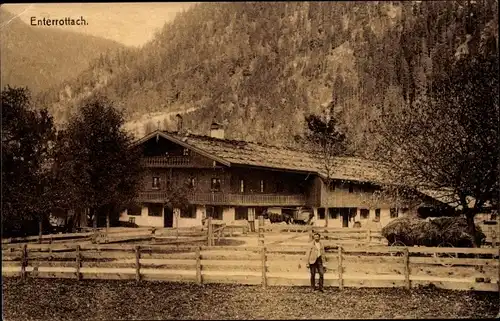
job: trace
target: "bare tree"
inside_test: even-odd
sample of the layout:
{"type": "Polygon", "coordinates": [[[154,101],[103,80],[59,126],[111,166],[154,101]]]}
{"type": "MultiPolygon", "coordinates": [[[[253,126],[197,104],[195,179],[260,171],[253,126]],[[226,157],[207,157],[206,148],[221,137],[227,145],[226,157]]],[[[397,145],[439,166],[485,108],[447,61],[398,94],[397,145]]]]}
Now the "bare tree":
{"type": "MultiPolygon", "coordinates": [[[[499,143],[498,68],[497,55],[482,56],[459,61],[447,77],[436,80],[425,96],[421,95],[413,105],[404,107],[402,112],[385,115],[381,121],[381,145],[384,151],[384,160],[390,162],[395,170],[395,179],[420,191],[431,191],[447,203],[456,207],[467,219],[468,231],[472,236],[476,235],[474,216],[484,210],[485,206],[497,204],[499,195],[498,168],[499,143]]],[[[480,245],[475,237],[476,247],[480,245]]]]}

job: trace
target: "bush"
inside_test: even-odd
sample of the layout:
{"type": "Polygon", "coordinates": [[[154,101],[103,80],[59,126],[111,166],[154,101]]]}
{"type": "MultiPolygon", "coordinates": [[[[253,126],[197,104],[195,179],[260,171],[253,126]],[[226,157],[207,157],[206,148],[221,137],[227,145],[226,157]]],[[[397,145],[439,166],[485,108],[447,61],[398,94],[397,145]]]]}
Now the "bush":
{"type": "MultiPolygon", "coordinates": [[[[420,245],[421,246],[437,246],[442,243],[446,242],[451,244],[455,247],[473,247],[473,237],[467,233],[467,226],[466,219],[462,217],[444,217],[431,220],[425,220],[413,217],[402,217],[394,220],[385,226],[382,230],[382,234],[391,244],[397,241],[402,242],[408,246],[420,245]]],[[[476,226],[476,235],[480,244],[485,238],[479,226],[476,226]]]]}

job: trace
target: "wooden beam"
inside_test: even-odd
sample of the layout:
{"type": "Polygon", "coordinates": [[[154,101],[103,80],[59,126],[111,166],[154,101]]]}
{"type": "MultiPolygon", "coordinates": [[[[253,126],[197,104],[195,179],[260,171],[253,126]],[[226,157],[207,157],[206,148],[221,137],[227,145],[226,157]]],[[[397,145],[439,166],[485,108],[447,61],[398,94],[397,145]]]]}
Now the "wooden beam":
{"type": "Polygon", "coordinates": [[[208,217],[207,221],[208,235],[208,244],[206,245],[210,246],[208,247],[213,246],[213,232],[212,217],[208,217]]]}
{"type": "Polygon", "coordinates": [[[409,255],[409,251],[408,248],[405,248],[404,253],[404,264],[405,270],[404,268],[405,276],[405,281],[406,289],[410,290],[409,289],[411,288],[410,277],[409,255]]]}
{"type": "Polygon", "coordinates": [[[28,263],[28,251],[27,244],[24,244],[23,248],[21,266],[21,278],[23,281],[26,277],[26,267],[28,263]]]}
{"type": "Polygon", "coordinates": [[[81,261],[80,246],[78,245],[76,245],[76,277],[79,282],[81,279],[80,269],[81,265],[81,261]]]}
{"type": "Polygon", "coordinates": [[[263,244],[262,249],[261,255],[262,271],[262,287],[265,288],[267,287],[266,269],[266,248],[263,244]]]}
{"type": "Polygon", "coordinates": [[[265,241],[264,240],[265,235],[264,234],[264,225],[265,223],[264,218],[261,214],[259,217],[259,226],[258,230],[259,234],[259,246],[264,246],[265,241]]]}
{"type": "Polygon", "coordinates": [[[139,282],[140,280],[140,247],[138,244],[135,248],[136,260],[135,264],[135,268],[136,282],[139,282]]]}
{"type": "Polygon", "coordinates": [[[202,284],[202,280],[201,265],[201,247],[197,247],[196,250],[196,276],[197,284],[202,284]]]}
{"type": "Polygon", "coordinates": [[[343,261],[342,252],[342,248],[340,245],[338,248],[338,275],[339,289],[343,290],[343,261]]]}

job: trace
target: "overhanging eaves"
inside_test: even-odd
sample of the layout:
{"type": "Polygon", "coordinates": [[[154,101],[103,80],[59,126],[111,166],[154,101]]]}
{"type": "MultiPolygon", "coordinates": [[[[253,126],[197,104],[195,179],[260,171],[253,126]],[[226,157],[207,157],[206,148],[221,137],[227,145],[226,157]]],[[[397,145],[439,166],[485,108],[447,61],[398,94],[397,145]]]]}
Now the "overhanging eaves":
{"type": "Polygon", "coordinates": [[[224,159],[217,156],[211,154],[203,150],[189,144],[168,134],[158,130],[149,134],[144,137],[133,143],[133,146],[137,146],[149,140],[154,137],[159,136],[157,137],[162,137],[172,142],[190,150],[206,157],[210,159],[218,162],[229,167],[232,166],[230,162],[224,159]]]}

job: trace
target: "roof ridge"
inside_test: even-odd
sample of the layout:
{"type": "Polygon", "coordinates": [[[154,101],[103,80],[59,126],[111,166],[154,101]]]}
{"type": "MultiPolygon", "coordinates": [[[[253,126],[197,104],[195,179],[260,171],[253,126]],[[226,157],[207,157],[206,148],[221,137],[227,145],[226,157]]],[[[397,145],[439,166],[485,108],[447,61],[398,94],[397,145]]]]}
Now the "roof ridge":
{"type": "MultiPolygon", "coordinates": [[[[220,138],[212,137],[208,135],[203,135],[199,134],[189,133],[186,137],[196,138],[200,138],[215,141],[231,143],[235,143],[242,144],[240,143],[249,144],[254,144],[262,147],[273,148],[290,151],[311,154],[308,150],[296,147],[275,145],[267,143],[260,142],[247,140],[241,140],[224,138],[220,138]]],[[[365,157],[353,156],[341,156],[339,155],[334,158],[341,160],[341,159],[350,160],[363,161],[372,163],[377,164],[385,164],[382,162],[370,159],[365,157]]],[[[174,131],[163,130],[162,132],[178,136],[185,136],[174,131]]]]}

